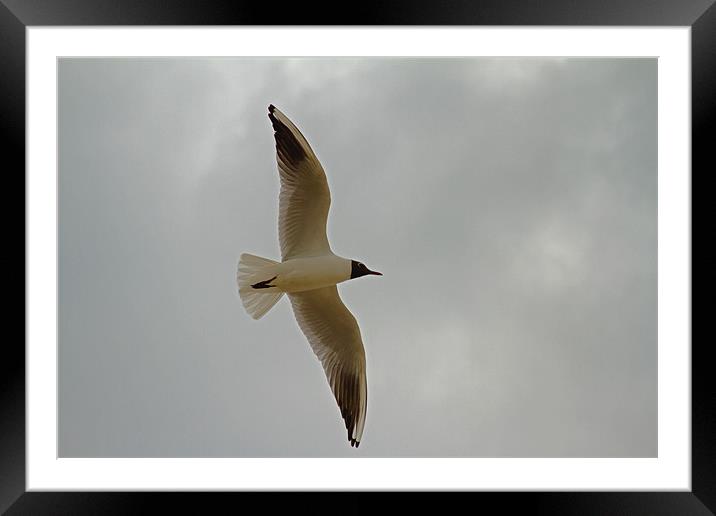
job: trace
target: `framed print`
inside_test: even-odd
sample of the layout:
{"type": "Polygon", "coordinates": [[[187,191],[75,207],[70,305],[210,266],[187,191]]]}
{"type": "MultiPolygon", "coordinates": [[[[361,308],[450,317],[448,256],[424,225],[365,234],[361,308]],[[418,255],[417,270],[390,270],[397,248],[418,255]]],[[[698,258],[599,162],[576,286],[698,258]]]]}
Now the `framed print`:
{"type": "Polygon", "coordinates": [[[631,12],[552,3],[540,13],[507,4],[461,4],[360,11],[352,21],[266,13],[260,8],[248,20],[235,6],[212,10],[184,3],[173,6],[120,2],[115,10],[93,3],[8,2],[2,7],[5,126],[16,168],[26,170],[26,337],[6,375],[2,505],[9,513],[44,512],[86,513],[130,510],[133,500],[176,496],[164,491],[232,491],[231,497],[254,491],[467,491],[508,506],[537,504],[551,513],[705,514],[714,507],[712,384],[703,342],[692,337],[691,172],[712,165],[706,133],[713,123],[713,38],[716,13],[708,1],[648,8],[635,2],[631,12]]]}

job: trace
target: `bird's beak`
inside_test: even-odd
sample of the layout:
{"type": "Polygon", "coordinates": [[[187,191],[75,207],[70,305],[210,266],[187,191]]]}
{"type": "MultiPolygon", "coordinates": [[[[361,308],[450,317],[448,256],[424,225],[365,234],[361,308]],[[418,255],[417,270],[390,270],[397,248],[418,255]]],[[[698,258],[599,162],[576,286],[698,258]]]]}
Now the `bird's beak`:
{"type": "Polygon", "coordinates": [[[369,274],[382,276],[383,274],[381,272],[373,271],[369,270],[369,274]]]}

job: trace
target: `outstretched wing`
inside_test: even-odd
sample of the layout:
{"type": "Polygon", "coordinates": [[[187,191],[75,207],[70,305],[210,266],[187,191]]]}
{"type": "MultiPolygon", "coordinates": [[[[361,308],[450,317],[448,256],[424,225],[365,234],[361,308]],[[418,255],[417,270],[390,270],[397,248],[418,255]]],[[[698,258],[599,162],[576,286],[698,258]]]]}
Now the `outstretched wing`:
{"type": "Polygon", "coordinates": [[[283,261],[291,258],[321,255],[331,252],[326,233],[327,218],[330,205],[330,193],[324,170],[305,138],[294,124],[279,109],[269,105],[269,117],[273,126],[276,145],[276,154],[281,183],[279,203],[279,239],[283,261]]]}
{"type": "Polygon", "coordinates": [[[297,322],[323,366],[328,381],[337,402],[348,433],[348,439],[352,446],[359,447],[365,423],[367,404],[366,359],[359,328],[355,318],[340,299],[336,286],[289,294],[297,322]]]}

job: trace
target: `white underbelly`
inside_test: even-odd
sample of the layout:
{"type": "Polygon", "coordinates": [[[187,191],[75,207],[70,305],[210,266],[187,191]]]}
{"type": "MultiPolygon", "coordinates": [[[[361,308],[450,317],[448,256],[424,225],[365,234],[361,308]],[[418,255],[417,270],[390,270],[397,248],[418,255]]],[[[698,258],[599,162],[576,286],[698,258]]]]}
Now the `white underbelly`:
{"type": "Polygon", "coordinates": [[[350,272],[351,268],[350,261],[333,255],[308,258],[299,258],[285,261],[277,266],[277,277],[272,283],[279,290],[285,292],[298,292],[331,286],[346,280],[350,278],[350,272]]]}

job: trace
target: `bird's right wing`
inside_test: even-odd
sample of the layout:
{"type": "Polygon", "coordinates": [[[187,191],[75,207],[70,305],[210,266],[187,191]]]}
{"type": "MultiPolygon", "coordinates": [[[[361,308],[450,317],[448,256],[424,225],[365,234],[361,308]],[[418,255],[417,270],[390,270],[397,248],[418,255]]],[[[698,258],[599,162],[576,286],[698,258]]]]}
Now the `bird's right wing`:
{"type": "Polygon", "coordinates": [[[330,192],[323,168],[305,138],[294,124],[279,109],[269,105],[269,117],[272,123],[276,145],[276,155],[281,183],[279,202],[279,239],[283,260],[304,256],[316,256],[331,252],[326,233],[327,218],[330,205],[330,192]]]}
{"type": "Polygon", "coordinates": [[[359,327],[354,317],[340,299],[336,286],[289,294],[297,322],[323,366],[327,378],[345,423],[351,445],[358,447],[361,440],[365,422],[367,405],[366,360],[359,327]]]}

